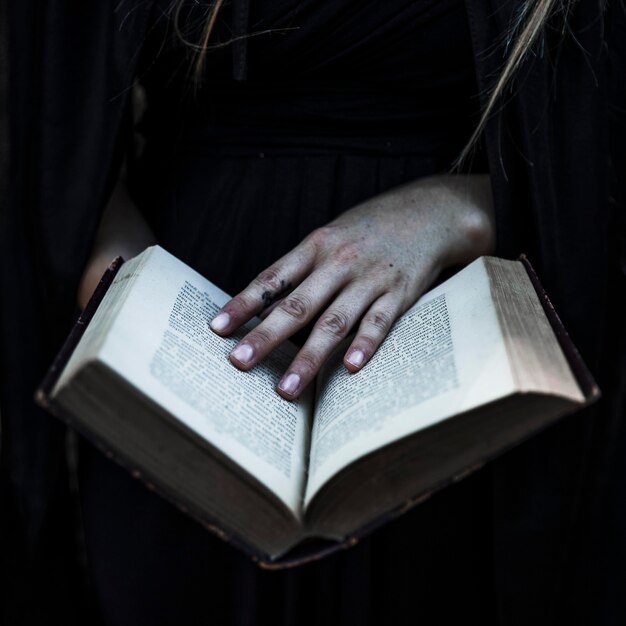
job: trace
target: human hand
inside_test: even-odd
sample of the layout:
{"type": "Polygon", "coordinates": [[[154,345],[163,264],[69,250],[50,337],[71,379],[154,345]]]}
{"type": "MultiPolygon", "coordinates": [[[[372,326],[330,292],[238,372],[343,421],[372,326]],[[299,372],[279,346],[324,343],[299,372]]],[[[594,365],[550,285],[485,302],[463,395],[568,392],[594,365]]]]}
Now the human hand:
{"type": "Polygon", "coordinates": [[[291,401],[300,395],[338,344],[358,325],[356,334],[344,356],[343,363],[350,372],[357,372],[367,363],[388,333],[395,320],[411,306],[445,267],[467,263],[481,255],[492,253],[495,247],[495,229],[489,175],[443,175],[420,179],[371,198],[344,213],[326,226],[315,230],[295,248],[264,271],[245,289],[227,303],[211,322],[211,328],[220,335],[228,335],[254,316],[266,311],[265,319],[239,342],[230,354],[230,361],[241,370],[249,370],[272,350],[311,321],[318,318],[308,338],[279,382],[277,392],[291,401]]]}

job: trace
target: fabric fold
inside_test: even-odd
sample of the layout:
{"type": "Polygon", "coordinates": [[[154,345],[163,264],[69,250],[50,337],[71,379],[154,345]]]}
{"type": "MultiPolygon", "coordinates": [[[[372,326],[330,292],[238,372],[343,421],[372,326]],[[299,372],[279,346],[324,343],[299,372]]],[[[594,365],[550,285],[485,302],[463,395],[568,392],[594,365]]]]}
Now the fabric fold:
{"type": "Polygon", "coordinates": [[[246,32],[248,27],[249,7],[249,0],[233,0],[232,15],[232,27],[234,39],[232,47],[233,77],[234,81],[244,81],[247,77],[247,43],[246,32]]]}

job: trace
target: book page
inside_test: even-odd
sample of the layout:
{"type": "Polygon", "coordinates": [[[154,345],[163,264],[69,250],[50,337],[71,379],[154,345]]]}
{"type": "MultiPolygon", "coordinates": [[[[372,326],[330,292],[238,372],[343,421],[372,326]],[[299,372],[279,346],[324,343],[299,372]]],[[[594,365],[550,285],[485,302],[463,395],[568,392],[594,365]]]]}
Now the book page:
{"type": "Polygon", "coordinates": [[[99,358],[208,442],[228,456],[269,488],[299,516],[304,485],[305,461],[308,451],[310,396],[294,403],[284,400],[274,391],[278,380],[295,354],[296,347],[286,343],[250,372],[239,371],[228,361],[228,354],[245,331],[228,338],[221,338],[210,330],[208,323],[229,297],[196,272],[156,245],[149,250],[151,255],[127,298],[102,347],[99,358]]]}
{"type": "Polygon", "coordinates": [[[489,281],[482,259],[479,259],[425,295],[397,322],[371,361],[358,374],[349,374],[341,362],[342,350],[320,376],[312,431],[309,476],[305,498],[305,506],[325,482],[343,468],[365,454],[441,420],[513,392],[514,383],[490,291],[489,281]]]}
{"type": "Polygon", "coordinates": [[[59,389],[69,383],[86,362],[95,358],[99,351],[115,317],[135,281],[135,279],[146,259],[145,255],[139,255],[125,262],[120,267],[115,279],[109,286],[105,295],[101,301],[84,331],[81,339],[78,343],[55,385],[55,389],[59,389]]]}

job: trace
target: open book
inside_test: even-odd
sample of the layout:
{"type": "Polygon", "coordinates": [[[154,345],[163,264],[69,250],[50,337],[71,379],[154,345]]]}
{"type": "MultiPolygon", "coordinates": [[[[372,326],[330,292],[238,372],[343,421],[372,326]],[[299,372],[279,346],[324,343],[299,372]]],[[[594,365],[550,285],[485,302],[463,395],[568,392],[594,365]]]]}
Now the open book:
{"type": "Polygon", "coordinates": [[[466,474],[509,447],[600,395],[552,310],[541,305],[545,297],[526,263],[483,256],[423,296],[396,324],[371,361],[356,375],[342,367],[342,350],[323,368],[314,386],[295,403],[279,397],[274,388],[298,348],[287,342],[250,372],[240,372],[228,361],[228,354],[247,329],[225,339],[214,334],[207,324],[230,297],[163,249],[155,245],[124,264],[119,258],[110,267],[36,395],[37,402],[67,421],[170,500],[269,567],[298,563],[347,545],[441,486],[466,474]]]}

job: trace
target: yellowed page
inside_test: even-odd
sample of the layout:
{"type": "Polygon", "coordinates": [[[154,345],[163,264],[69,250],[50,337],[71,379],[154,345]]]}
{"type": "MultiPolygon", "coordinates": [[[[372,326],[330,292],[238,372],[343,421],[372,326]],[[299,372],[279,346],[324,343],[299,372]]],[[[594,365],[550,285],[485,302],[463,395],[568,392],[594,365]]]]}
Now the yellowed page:
{"type": "Polygon", "coordinates": [[[363,370],[356,374],[348,374],[339,359],[320,376],[319,393],[313,424],[309,476],[305,498],[305,506],[327,480],[350,463],[376,449],[446,418],[513,392],[514,382],[490,292],[490,286],[483,259],[478,259],[441,285],[422,297],[395,325],[386,340],[363,370]]]}

